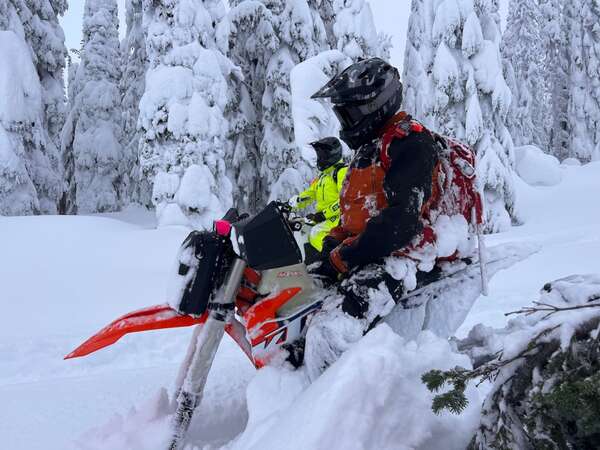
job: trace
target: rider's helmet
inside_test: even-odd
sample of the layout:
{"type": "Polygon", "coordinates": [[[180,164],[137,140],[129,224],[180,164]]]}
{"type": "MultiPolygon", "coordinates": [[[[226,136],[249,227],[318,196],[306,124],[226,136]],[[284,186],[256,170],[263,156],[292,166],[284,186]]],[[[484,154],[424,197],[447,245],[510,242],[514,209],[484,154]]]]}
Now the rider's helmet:
{"type": "Polygon", "coordinates": [[[342,145],[338,138],[332,137],[328,137],[314,142],[310,144],[314,149],[317,155],[317,167],[321,172],[341,161],[342,157],[342,145]]]}
{"type": "Polygon", "coordinates": [[[311,98],[329,98],[333,104],[333,108],[342,126],[341,137],[351,148],[356,149],[375,138],[387,122],[400,110],[402,103],[402,92],[403,88],[398,70],[380,58],[372,58],[357,62],[332,79],[311,98]]]}

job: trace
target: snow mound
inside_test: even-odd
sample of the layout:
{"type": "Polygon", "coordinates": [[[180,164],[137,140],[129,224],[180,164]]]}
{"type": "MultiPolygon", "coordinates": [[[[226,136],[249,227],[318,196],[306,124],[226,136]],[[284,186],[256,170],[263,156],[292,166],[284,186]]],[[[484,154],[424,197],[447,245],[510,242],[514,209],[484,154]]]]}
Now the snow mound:
{"type": "MultiPolygon", "coordinates": [[[[446,268],[441,280],[415,292],[402,306],[395,307],[389,315],[385,317],[385,321],[397,333],[407,339],[413,339],[425,330],[430,331],[443,338],[447,338],[455,334],[464,322],[476,301],[481,296],[481,287],[480,268],[478,264],[467,266],[454,264],[446,268]]],[[[513,243],[492,247],[487,250],[488,261],[487,266],[488,277],[492,279],[498,272],[505,270],[526,259],[540,250],[538,245],[527,243],[513,243]]]]}
{"type": "Polygon", "coordinates": [[[249,419],[247,427],[243,434],[227,448],[231,450],[273,449],[302,450],[339,448],[344,450],[383,449],[438,449],[441,438],[444,442],[444,449],[464,449],[478,421],[480,397],[474,388],[468,389],[469,407],[460,417],[446,413],[436,416],[431,410],[432,396],[421,382],[421,375],[432,368],[449,368],[470,363],[468,358],[453,352],[448,342],[430,333],[423,333],[414,341],[408,342],[394,333],[388,326],[382,325],[370,332],[355,346],[348,351],[315,382],[309,386],[306,375],[303,371],[291,372],[284,369],[267,368],[260,371],[248,387],[247,396],[249,419]]]}
{"type": "Polygon", "coordinates": [[[554,186],[558,184],[562,181],[562,173],[558,159],[551,155],[545,153],[536,146],[529,145],[515,148],[516,162],[516,168],[519,175],[524,181],[533,186],[554,186]]]}
{"type": "Polygon", "coordinates": [[[582,165],[580,161],[576,158],[566,158],[562,163],[563,166],[573,166],[578,167],[582,165]]]}

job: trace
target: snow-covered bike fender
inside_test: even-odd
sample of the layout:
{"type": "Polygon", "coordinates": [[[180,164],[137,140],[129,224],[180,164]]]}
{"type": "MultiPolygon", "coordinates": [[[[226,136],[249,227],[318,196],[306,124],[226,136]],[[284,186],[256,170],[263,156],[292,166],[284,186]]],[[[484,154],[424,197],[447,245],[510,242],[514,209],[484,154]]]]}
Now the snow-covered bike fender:
{"type": "Polygon", "coordinates": [[[199,317],[194,317],[187,315],[181,315],[167,304],[163,304],[141,309],[125,315],[114,321],[94,335],[63,359],[70,359],[85,356],[112,345],[128,334],[154,330],[187,327],[205,323],[207,319],[207,313],[199,317]]]}

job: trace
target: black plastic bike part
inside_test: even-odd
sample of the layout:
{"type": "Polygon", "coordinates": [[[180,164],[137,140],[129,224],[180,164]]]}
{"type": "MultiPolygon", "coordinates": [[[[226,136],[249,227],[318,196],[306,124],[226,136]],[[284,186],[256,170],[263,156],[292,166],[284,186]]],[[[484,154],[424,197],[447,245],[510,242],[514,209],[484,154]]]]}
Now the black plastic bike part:
{"type": "Polygon", "coordinates": [[[298,264],[302,262],[302,255],[286,218],[275,203],[270,203],[263,211],[251,218],[235,224],[236,232],[241,255],[252,269],[261,271],[298,264]]]}
{"type": "Polygon", "coordinates": [[[213,232],[201,232],[193,231],[183,243],[183,248],[191,248],[194,256],[198,261],[197,267],[191,266],[181,261],[178,270],[179,275],[184,276],[188,275],[191,270],[196,271],[190,279],[183,292],[177,308],[180,313],[189,315],[200,316],[206,311],[209,303],[214,297],[218,288],[222,285],[233,257],[229,240],[220,236],[213,232]]]}

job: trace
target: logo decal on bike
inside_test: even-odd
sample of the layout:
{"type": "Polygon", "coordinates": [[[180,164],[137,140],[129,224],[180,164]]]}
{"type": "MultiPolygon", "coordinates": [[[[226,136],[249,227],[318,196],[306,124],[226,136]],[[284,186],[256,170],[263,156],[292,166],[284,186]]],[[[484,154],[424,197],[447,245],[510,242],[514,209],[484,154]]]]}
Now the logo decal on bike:
{"type": "Polygon", "coordinates": [[[301,277],[304,275],[303,272],[299,271],[283,271],[278,273],[277,278],[292,278],[301,277]]]}

